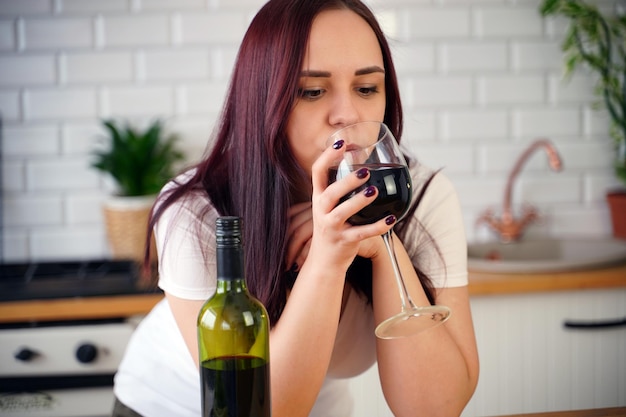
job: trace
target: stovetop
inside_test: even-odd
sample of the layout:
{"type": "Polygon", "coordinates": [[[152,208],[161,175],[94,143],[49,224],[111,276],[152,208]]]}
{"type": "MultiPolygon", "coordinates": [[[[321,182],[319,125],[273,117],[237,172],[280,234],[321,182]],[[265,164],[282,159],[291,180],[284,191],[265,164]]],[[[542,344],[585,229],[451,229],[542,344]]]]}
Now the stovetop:
{"type": "Polygon", "coordinates": [[[123,260],[91,260],[83,261],[43,262],[7,264],[0,264],[0,301],[18,301],[25,300],[101,296],[146,293],[159,291],[155,287],[146,288],[139,285],[139,267],[136,262],[123,260]]]}

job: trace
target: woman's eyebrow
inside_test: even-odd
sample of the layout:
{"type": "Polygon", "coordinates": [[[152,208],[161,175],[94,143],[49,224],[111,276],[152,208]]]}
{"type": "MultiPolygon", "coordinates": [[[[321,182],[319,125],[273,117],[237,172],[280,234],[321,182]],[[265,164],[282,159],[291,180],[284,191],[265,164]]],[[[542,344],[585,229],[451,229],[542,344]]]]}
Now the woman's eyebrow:
{"type": "Polygon", "coordinates": [[[384,69],[378,66],[370,66],[360,69],[356,70],[355,73],[356,76],[365,75],[373,73],[379,72],[384,74],[385,73],[384,69]]]}
{"type": "MultiPolygon", "coordinates": [[[[331,77],[332,73],[328,71],[316,70],[302,70],[299,77],[326,78],[331,77]]],[[[374,65],[375,66],[370,66],[359,69],[357,69],[353,75],[358,76],[365,75],[373,73],[385,73],[384,69],[378,66],[374,65]]]]}
{"type": "Polygon", "coordinates": [[[300,72],[300,77],[315,77],[313,78],[322,77],[326,77],[326,78],[331,76],[331,73],[327,71],[313,70],[304,70],[300,72]]]}

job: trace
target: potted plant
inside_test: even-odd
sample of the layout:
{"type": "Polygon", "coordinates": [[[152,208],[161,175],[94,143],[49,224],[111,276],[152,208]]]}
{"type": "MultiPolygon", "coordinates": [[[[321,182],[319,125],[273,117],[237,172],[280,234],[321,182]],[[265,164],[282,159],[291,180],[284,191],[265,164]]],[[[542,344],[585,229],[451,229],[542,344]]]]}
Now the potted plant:
{"type": "Polygon", "coordinates": [[[158,192],[173,175],[175,164],[183,159],[185,155],[175,146],[179,136],[172,134],[165,134],[162,120],[156,119],[144,131],[132,126],[127,122],[120,122],[113,120],[103,120],[102,123],[108,133],[105,149],[93,151],[94,158],[91,167],[110,175],[118,189],[104,204],[104,215],[107,234],[112,252],[114,258],[142,261],[144,254],[148,219],[150,210],[158,192]]]}
{"type": "Polygon", "coordinates": [[[626,239],[626,56],[626,15],[617,13],[613,14],[603,13],[594,5],[581,0],[544,0],[539,7],[542,16],[560,16],[569,20],[569,26],[562,47],[565,57],[565,74],[570,75],[581,66],[585,66],[598,75],[595,93],[599,98],[596,108],[606,108],[611,119],[610,135],[614,141],[615,157],[613,162],[615,175],[624,187],[607,192],[607,199],[611,212],[614,236],[626,239]]]}

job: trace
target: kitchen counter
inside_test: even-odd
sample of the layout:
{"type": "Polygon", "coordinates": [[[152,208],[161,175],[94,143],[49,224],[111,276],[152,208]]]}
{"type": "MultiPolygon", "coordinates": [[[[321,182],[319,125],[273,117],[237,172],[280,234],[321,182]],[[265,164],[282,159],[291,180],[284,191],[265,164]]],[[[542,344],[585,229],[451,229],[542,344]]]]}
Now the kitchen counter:
{"type": "MultiPolygon", "coordinates": [[[[7,323],[41,321],[72,320],[114,318],[145,314],[159,301],[163,298],[163,294],[139,294],[120,296],[73,298],[61,299],[0,302],[0,323],[7,323]]],[[[469,291],[471,296],[538,292],[626,287],[626,264],[602,269],[555,273],[509,274],[486,273],[469,271],[469,291]]]]}
{"type": "Polygon", "coordinates": [[[6,302],[0,302],[0,323],[30,322],[41,321],[74,320],[101,319],[130,317],[136,315],[143,315],[150,311],[155,304],[163,298],[163,294],[136,294],[132,295],[121,295],[117,296],[64,298],[49,300],[37,300],[6,302]]]}
{"type": "Polygon", "coordinates": [[[498,416],[501,417],[622,417],[626,416],[626,407],[617,407],[615,408],[608,408],[596,409],[550,412],[544,412],[528,414],[520,414],[505,416],[498,416]]]}
{"type": "Polygon", "coordinates": [[[470,295],[491,295],[574,290],[596,289],[622,287],[626,287],[626,263],[620,265],[599,269],[581,270],[565,272],[528,273],[493,273],[469,271],[469,289],[470,295]]]}

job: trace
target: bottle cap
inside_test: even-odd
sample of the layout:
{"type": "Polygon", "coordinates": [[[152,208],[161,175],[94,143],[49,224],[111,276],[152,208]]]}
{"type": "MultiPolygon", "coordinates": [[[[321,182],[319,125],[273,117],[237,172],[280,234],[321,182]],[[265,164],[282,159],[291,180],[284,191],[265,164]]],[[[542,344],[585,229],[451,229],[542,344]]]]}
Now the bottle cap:
{"type": "Polygon", "coordinates": [[[241,218],[234,216],[224,216],[222,217],[218,217],[216,221],[216,233],[217,247],[219,248],[238,247],[242,245],[242,240],[241,225],[242,221],[241,218]]]}

